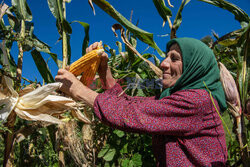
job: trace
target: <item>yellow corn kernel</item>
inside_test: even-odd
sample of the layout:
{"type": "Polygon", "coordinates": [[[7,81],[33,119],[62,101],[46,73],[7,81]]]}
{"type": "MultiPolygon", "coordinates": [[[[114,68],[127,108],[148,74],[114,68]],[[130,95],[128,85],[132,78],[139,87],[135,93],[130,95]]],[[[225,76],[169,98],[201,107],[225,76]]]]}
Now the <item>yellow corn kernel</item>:
{"type": "Polygon", "coordinates": [[[93,50],[90,52],[86,54],[79,59],[73,63],[71,64],[70,69],[69,71],[75,75],[76,76],[80,75],[83,71],[84,69],[85,71],[87,67],[88,69],[88,67],[99,59],[100,59],[99,55],[104,51],[102,48],[101,49],[97,49],[93,50]]]}
{"type": "Polygon", "coordinates": [[[100,59],[97,60],[93,63],[91,64],[89,68],[85,71],[83,71],[83,74],[81,78],[80,77],[80,81],[85,85],[88,86],[92,83],[94,79],[100,63],[100,59]]]}

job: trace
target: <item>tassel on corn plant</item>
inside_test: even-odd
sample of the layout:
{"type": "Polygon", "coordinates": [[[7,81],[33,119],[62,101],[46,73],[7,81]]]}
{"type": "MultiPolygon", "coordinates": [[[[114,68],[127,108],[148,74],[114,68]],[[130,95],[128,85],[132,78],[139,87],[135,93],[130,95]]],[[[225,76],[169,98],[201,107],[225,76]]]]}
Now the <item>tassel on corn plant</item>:
{"type": "Polygon", "coordinates": [[[92,83],[98,69],[100,62],[101,59],[100,54],[102,54],[104,51],[101,43],[100,41],[98,48],[89,52],[73,63],[71,64],[70,69],[69,71],[76,76],[82,75],[80,80],[84,85],[88,86],[92,83]]]}

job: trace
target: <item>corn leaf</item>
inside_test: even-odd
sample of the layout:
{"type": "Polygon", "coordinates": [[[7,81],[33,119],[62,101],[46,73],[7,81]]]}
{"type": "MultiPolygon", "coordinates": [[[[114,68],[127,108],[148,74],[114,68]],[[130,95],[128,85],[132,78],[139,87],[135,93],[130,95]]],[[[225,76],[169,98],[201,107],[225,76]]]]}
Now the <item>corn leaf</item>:
{"type": "Polygon", "coordinates": [[[54,82],[53,76],[52,75],[48,67],[46,62],[44,60],[40,52],[36,50],[33,50],[31,53],[34,61],[37,67],[37,68],[45,82],[47,83],[51,83],[54,82]]]}
{"type": "Polygon", "coordinates": [[[67,57],[68,59],[67,64],[70,65],[71,63],[71,52],[70,39],[70,35],[68,34],[66,34],[67,38],[67,49],[68,47],[67,53],[67,57]]]}
{"type": "Polygon", "coordinates": [[[50,55],[56,64],[57,64],[58,68],[62,68],[62,61],[58,59],[56,54],[50,52],[47,54],[51,54],[50,55]]]}
{"type": "Polygon", "coordinates": [[[0,60],[0,64],[5,65],[3,64],[7,64],[3,62],[7,60],[8,61],[7,65],[8,71],[12,77],[16,77],[16,72],[17,66],[14,60],[14,59],[10,53],[10,49],[12,44],[12,41],[6,41],[4,42],[0,45],[0,56],[1,54],[0,60]],[[6,60],[4,60],[4,56],[6,56],[6,60]]]}
{"type": "Polygon", "coordinates": [[[167,7],[166,8],[165,1],[166,0],[153,0],[153,2],[160,16],[161,16],[165,23],[166,20],[167,22],[167,17],[170,16],[172,16],[172,14],[171,10],[167,7]]]}
{"type": "Polygon", "coordinates": [[[32,37],[31,42],[32,40],[33,45],[37,51],[49,53],[50,51],[50,46],[40,40],[33,34],[32,37]]]}
{"type": "Polygon", "coordinates": [[[248,88],[249,73],[250,65],[249,60],[250,44],[249,46],[250,40],[250,25],[249,23],[239,40],[237,50],[239,64],[238,67],[239,75],[238,80],[239,88],[242,104],[245,104],[247,98],[248,88]]]}
{"type": "Polygon", "coordinates": [[[62,12],[63,14],[62,9],[62,0],[47,0],[49,8],[54,17],[59,20],[63,18],[62,15],[63,17],[62,12]]]}
{"type": "Polygon", "coordinates": [[[232,13],[235,17],[235,19],[239,21],[242,27],[242,28],[247,26],[250,20],[249,16],[239,7],[227,1],[223,0],[198,0],[200,1],[208,3],[221,8],[227,10],[232,13]]]}
{"type": "MultiPolygon", "coordinates": [[[[5,42],[4,40],[1,44],[0,42],[0,47],[2,51],[3,54],[1,56],[1,60],[3,64],[4,64],[7,69],[11,69],[11,63],[9,59],[9,55],[7,49],[5,48],[7,48],[5,44],[5,42]]],[[[14,89],[13,86],[14,84],[12,79],[8,77],[4,76],[3,75],[2,79],[5,85],[8,88],[9,92],[14,96],[12,97],[17,97],[18,95],[14,89]]]]}
{"type": "Polygon", "coordinates": [[[153,38],[153,34],[145,31],[139,28],[133,24],[123,16],[111,5],[106,1],[104,0],[93,0],[93,2],[97,5],[109,15],[112,17],[121,24],[125,27],[131,32],[139,39],[143,42],[149,45],[155,49],[156,49],[159,54],[161,57],[165,57],[165,56],[164,52],[160,49],[154,41],[153,38]]]}
{"type": "MultiPolygon", "coordinates": [[[[136,60],[133,62],[132,67],[136,66],[137,65],[138,65],[144,61],[139,57],[136,57],[136,60]]],[[[154,55],[148,53],[143,55],[142,56],[146,59],[148,59],[154,55]]]]}
{"type": "Polygon", "coordinates": [[[118,52],[121,53],[122,51],[122,43],[118,41],[116,41],[116,44],[118,48],[118,52]]]}
{"type": "Polygon", "coordinates": [[[63,18],[62,25],[64,29],[65,31],[66,29],[66,33],[71,34],[72,34],[72,29],[68,21],[64,19],[63,18]]]}
{"type": "Polygon", "coordinates": [[[237,44],[239,39],[243,33],[244,32],[244,28],[241,29],[237,30],[236,30],[224,35],[224,36],[221,37],[217,39],[217,41],[212,45],[216,45],[218,42],[220,45],[227,46],[235,45],[237,44]]]}
{"type": "MultiPolygon", "coordinates": [[[[56,54],[52,53],[51,54],[50,47],[51,46],[49,46],[45,43],[41,41],[33,34],[33,37],[32,38],[28,37],[24,39],[25,43],[24,41],[25,45],[24,45],[27,51],[28,48],[30,50],[35,48],[36,50],[40,52],[44,52],[50,55],[51,57],[60,69],[62,66],[62,61],[58,59],[56,54]]],[[[69,54],[70,55],[70,49],[68,52],[69,54]]],[[[69,59],[70,59],[70,56],[69,57],[68,55],[69,59]]]]}
{"type": "Polygon", "coordinates": [[[182,13],[184,6],[188,4],[190,1],[191,0],[182,0],[182,2],[177,13],[173,24],[173,28],[176,30],[178,29],[182,21],[182,13]]]}
{"type": "Polygon", "coordinates": [[[14,10],[17,17],[17,18],[27,21],[32,21],[32,14],[30,9],[26,1],[27,0],[12,0],[12,5],[15,9],[14,10]]]}
{"type": "Polygon", "coordinates": [[[88,48],[89,42],[89,24],[84,22],[77,21],[73,21],[73,22],[77,22],[83,26],[84,28],[85,35],[82,46],[82,55],[85,55],[86,51],[87,46],[88,48]]]}
{"type": "Polygon", "coordinates": [[[67,21],[68,20],[64,19],[62,7],[62,2],[63,4],[62,0],[48,0],[47,3],[48,1],[48,5],[50,9],[50,10],[56,19],[57,21],[56,20],[56,25],[58,29],[59,34],[62,35],[62,31],[63,29],[67,32],[66,33],[70,34],[72,33],[72,29],[70,25],[67,21]]]}
{"type": "Polygon", "coordinates": [[[9,23],[11,28],[17,32],[18,32],[19,29],[20,31],[20,27],[21,25],[17,18],[10,12],[12,10],[9,10],[5,13],[7,13],[9,23]]]}

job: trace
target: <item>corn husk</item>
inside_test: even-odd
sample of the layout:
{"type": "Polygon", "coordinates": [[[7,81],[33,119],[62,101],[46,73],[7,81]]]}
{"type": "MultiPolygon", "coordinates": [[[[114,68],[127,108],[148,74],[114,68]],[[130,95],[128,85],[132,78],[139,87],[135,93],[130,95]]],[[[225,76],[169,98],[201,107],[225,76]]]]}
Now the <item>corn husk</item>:
{"type": "Polygon", "coordinates": [[[242,112],[240,98],[236,83],[235,82],[234,78],[232,76],[225,66],[220,62],[219,61],[220,75],[220,79],[225,93],[228,106],[230,111],[232,112],[233,116],[238,117],[240,116],[242,112]]]}
{"type": "Polygon", "coordinates": [[[61,114],[67,111],[71,111],[73,116],[86,123],[90,123],[89,119],[85,116],[78,110],[78,106],[76,102],[70,98],[58,95],[54,92],[61,86],[61,83],[51,83],[33,90],[29,88],[26,88],[29,90],[21,91],[20,96],[12,88],[10,92],[15,92],[10,95],[4,95],[2,92],[0,98],[0,106],[2,106],[0,109],[0,120],[6,121],[7,118],[13,109],[17,115],[21,118],[26,120],[37,121],[42,121],[55,124],[61,124],[64,122],[60,118],[60,114],[61,114]]]}

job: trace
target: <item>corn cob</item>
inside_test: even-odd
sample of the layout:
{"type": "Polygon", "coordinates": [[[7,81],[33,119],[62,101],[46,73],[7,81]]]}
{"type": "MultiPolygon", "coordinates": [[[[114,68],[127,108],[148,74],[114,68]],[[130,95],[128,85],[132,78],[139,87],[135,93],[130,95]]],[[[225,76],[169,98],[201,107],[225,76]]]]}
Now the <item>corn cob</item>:
{"type": "Polygon", "coordinates": [[[241,104],[239,94],[235,81],[230,73],[227,69],[223,64],[219,62],[220,72],[220,78],[225,94],[228,106],[229,106],[229,109],[235,117],[236,117],[240,116],[242,111],[241,110],[241,104]]]}
{"type": "Polygon", "coordinates": [[[71,64],[70,69],[69,71],[76,76],[82,75],[80,80],[84,85],[89,86],[92,82],[98,69],[100,62],[100,57],[99,55],[105,50],[103,50],[101,42],[100,42],[97,48],[98,49],[93,50],[82,57],[73,63],[71,64]]]}
{"type": "Polygon", "coordinates": [[[82,72],[86,70],[86,68],[87,68],[93,63],[99,59],[100,59],[99,54],[101,54],[104,50],[102,48],[98,48],[98,49],[93,50],[90,52],[86,54],[79,59],[73,63],[71,64],[70,69],[69,71],[75,75],[76,76],[80,75],[82,72]]]}
{"type": "Polygon", "coordinates": [[[96,72],[98,69],[100,63],[100,59],[99,59],[96,61],[92,64],[91,64],[90,68],[86,71],[85,72],[80,79],[80,80],[84,85],[88,86],[92,83],[95,76],[96,72]]]}

